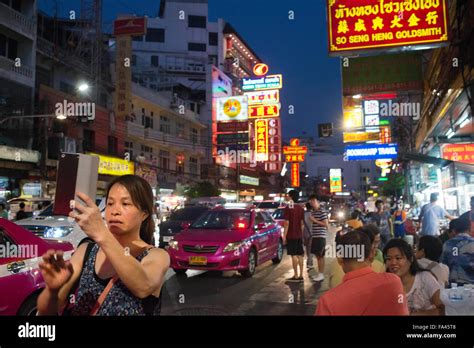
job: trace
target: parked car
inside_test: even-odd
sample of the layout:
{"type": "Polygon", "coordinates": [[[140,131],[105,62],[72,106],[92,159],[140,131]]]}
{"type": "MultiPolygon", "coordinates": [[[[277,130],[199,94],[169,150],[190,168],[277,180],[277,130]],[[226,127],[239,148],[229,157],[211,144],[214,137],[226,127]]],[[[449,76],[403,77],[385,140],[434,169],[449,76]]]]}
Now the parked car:
{"type": "MultiPolygon", "coordinates": [[[[37,236],[43,238],[48,238],[59,239],[70,243],[76,247],[80,241],[87,237],[87,236],[79,227],[73,219],[72,221],[66,216],[53,214],[54,204],[52,204],[42,211],[35,217],[24,219],[16,222],[16,224],[25,228],[33,233],[37,236]]],[[[105,199],[97,198],[96,203],[103,214],[105,208],[105,199]]]]}
{"type": "Polygon", "coordinates": [[[214,208],[218,205],[224,205],[227,201],[223,198],[218,196],[216,197],[205,197],[193,198],[185,202],[185,207],[190,206],[206,206],[210,208],[214,208]]]}
{"type": "Polygon", "coordinates": [[[38,263],[45,252],[50,249],[61,250],[65,251],[65,259],[70,258],[73,247],[70,243],[54,240],[50,240],[39,238],[29,231],[13,222],[0,218],[0,250],[6,251],[0,257],[0,315],[35,315],[37,298],[39,294],[45,285],[40,270],[39,272],[38,263]]]}
{"type": "Polygon", "coordinates": [[[172,212],[170,216],[166,221],[162,222],[159,226],[159,247],[163,248],[167,246],[169,241],[180,232],[186,225],[188,226],[191,224],[204,213],[210,210],[210,208],[205,206],[189,206],[172,212]]]}
{"type": "Polygon", "coordinates": [[[273,220],[269,214],[263,213],[251,207],[243,208],[228,208],[221,206],[215,208],[204,214],[186,229],[180,233],[170,241],[168,250],[171,260],[171,266],[177,274],[183,274],[189,269],[230,271],[234,270],[238,271],[245,277],[251,277],[255,272],[257,266],[271,259],[273,263],[279,263],[283,255],[283,243],[280,231],[280,226],[273,220]]]}
{"type": "Polygon", "coordinates": [[[34,212],[38,210],[43,209],[48,206],[52,203],[52,198],[38,198],[16,197],[18,198],[13,198],[7,201],[10,210],[9,213],[9,219],[13,221],[16,217],[16,213],[20,210],[19,204],[24,202],[25,206],[25,211],[29,217],[32,217],[34,212]]]}
{"type": "Polygon", "coordinates": [[[284,224],[286,220],[284,217],[284,211],[286,207],[284,206],[280,206],[279,208],[275,210],[272,214],[272,218],[277,222],[281,229],[281,234],[283,238],[284,232],[284,224]]]}
{"type": "Polygon", "coordinates": [[[280,203],[272,200],[266,200],[268,201],[255,202],[256,208],[269,211],[271,213],[273,213],[280,205],[280,203]]]}

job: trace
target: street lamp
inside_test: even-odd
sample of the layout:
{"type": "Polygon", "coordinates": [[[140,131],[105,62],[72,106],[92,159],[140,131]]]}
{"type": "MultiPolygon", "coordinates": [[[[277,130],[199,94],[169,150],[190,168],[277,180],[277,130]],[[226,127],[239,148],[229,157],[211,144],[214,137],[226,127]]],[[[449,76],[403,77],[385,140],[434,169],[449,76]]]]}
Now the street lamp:
{"type": "Polygon", "coordinates": [[[77,86],[79,92],[84,93],[88,91],[90,87],[87,83],[83,82],[81,82],[78,86],[78,88],[77,86]]]}

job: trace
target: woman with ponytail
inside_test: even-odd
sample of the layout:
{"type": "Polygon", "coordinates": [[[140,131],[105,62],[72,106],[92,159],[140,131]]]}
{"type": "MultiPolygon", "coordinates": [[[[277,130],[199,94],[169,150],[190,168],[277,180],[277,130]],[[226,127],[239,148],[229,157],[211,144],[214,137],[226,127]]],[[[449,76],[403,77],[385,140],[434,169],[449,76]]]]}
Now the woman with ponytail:
{"type": "Polygon", "coordinates": [[[105,224],[98,208],[90,197],[80,192],[76,194],[86,205],[75,202],[75,210],[69,214],[93,242],[81,244],[70,259],[65,262],[62,252],[51,250],[44,255],[40,267],[46,286],[38,299],[38,315],[55,315],[61,313],[69,315],[159,315],[161,306],[161,291],[169,265],[169,257],[166,251],[154,247],[153,236],[154,231],[153,212],[153,196],[151,188],[144,179],[133,175],[126,175],[115,179],[108,187],[106,197],[105,224]]]}

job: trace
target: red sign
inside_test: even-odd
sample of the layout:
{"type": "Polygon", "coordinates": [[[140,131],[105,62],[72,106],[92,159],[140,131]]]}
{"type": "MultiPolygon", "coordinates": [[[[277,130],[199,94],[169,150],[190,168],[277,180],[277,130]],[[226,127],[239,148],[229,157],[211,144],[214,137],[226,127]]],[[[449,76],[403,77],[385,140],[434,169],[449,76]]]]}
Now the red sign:
{"type": "Polygon", "coordinates": [[[217,122],[217,132],[223,132],[221,133],[232,132],[237,132],[248,131],[248,122],[244,121],[245,122],[234,121],[236,122],[217,122]]]}
{"type": "Polygon", "coordinates": [[[248,117],[251,118],[274,117],[278,117],[280,115],[279,112],[279,104],[269,104],[267,105],[249,105],[248,109],[249,111],[248,117]]]}
{"type": "Polygon", "coordinates": [[[444,146],[442,151],[444,159],[450,160],[455,162],[459,162],[471,164],[474,164],[474,144],[449,144],[444,146]]]}
{"type": "Polygon", "coordinates": [[[123,35],[127,35],[136,36],[145,35],[147,26],[146,17],[142,17],[140,18],[135,18],[119,19],[114,21],[114,36],[123,35]]]}
{"type": "Polygon", "coordinates": [[[253,68],[253,73],[257,76],[263,76],[267,74],[269,69],[267,65],[263,63],[257,63],[253,68]]]}
{"type": "Polygon", "coordinates": [[[398,46],[435,44],[448,41],[448,9],[444,0],[327,0],[329,48],[329,52],[333,54],[349,54],[349,51],[379,48],[389,48],[398,46]]]}
{"type": "Polygon", "coordinates": [[[285,155],[285,161],[288,162],[304,162],[305,158],[305,155],[285,155]]]}
{"type": "Polygon", "coordinates": [[[292,163],[291,166],[291,186],[294,187],[299,187],[300,185],[300,178],[299,167],[299,163],[292,163]]]}
{"type": "Polygon", "coordinates": [[[386,143],[384,144],[391,143],[391,131],[390,127],[380,127],[380,143],[386,143]]]}

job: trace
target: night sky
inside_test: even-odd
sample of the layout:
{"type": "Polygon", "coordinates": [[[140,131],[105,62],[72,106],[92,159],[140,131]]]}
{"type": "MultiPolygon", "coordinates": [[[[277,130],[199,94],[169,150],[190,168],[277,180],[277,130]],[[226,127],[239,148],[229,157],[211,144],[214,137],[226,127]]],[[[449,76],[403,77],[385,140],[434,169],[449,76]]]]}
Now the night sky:
{"type": "MultiPolygon", "coordinates": [[[[283,128],[284,139],[295,136],[313,136],[317,141],[317,123],[332,122],[337,126],[342,120],[341,99],[341,83],[339,59],[329,57],[327,51],[326,0],[209,0],[209,20],[214,22],[221,17],[233,26],[252,48],[270,67],[270,73],[283,73],[283,88],[281,92],[283,128]],[[288,105],[293,105],[295,112],[292,116],[288,114],[288,105]],[[288,14],[290,10],[294,11],[294,20],[289,20],[288,14]]],[[[103,0],[103,19],[105,32],[111,32],[113,19],[119,14],[129,14],[157,16],[160,1],[148,0],[103,0]]],[[[41,10],[53,14],[56,5],[60,16],[64,16],[71,10],[75,10],[78,17],[80,12],[80,0],[39,0],[38,5],[41,10]]]]}

